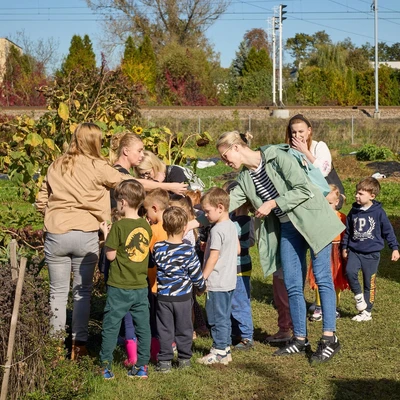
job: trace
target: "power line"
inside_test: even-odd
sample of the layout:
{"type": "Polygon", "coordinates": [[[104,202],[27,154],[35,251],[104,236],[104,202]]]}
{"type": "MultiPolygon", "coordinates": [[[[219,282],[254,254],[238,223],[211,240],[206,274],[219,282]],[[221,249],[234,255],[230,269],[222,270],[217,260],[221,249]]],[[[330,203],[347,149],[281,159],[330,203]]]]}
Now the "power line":
{"type": "MultiPolygon", "coordinates": [[[[361,13],[370,14],[371,12],[372,11],[367,12],[359,10],[346,4],[344,4],[334,0],[327,0],[335,4],[337,4],[344,7],[357,11],[361,13]]],[[[395,22],[391,21],[391,19],[380,18],[380,19],[391,23],[396,25],[400,25],[400,24],[395,22]]]]}

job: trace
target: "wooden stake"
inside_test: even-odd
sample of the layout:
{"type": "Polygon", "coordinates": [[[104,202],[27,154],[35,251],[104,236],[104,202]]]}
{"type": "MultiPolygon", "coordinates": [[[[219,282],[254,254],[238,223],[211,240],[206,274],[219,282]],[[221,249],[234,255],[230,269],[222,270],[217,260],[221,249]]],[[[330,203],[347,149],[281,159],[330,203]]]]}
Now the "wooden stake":
{"type": "Polygon", "coordinates": [[[13,311],[10,326],[10,330],[8,343],[7,356],[5,366],[5,372],[3,378],[1,390],[0,400],[6,400],[7,396],[9,379],[11,368],[12,358],[14,346],[17,323],[20,303],[25,272],[27,262],[26,258],[22,257],[19,272],[18,280],[16,288],[13,311]]]}
{"type": "Polygon", "coordinates": [[[14,280],[18,278],[18,274],[17,255],[17,241],[14,239],[12,239],[10,243],[10,256],[11,270],[11,274],[12,280],[14,280]]]}

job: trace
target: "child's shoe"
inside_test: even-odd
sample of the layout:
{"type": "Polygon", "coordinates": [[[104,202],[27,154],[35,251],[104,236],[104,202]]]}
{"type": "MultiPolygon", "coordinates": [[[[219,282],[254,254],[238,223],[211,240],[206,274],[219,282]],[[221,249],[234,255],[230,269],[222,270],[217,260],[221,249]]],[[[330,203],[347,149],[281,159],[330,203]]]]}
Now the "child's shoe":
{"type": "Polygon", "coordinates": [[[278,332],[265,338],[265,342],[268,343],[277,343],[288,342],[292,337],[292,335],[290,331],[284,331],[280,329],[278,332]]]}
{"type": "Polygon", "coordinates": [[[307,339],[301,340],[297,339],[296,337],[292,337],[292,339],[283,347],[279,349],[272,354],[275,356],[284,356],[297,354],[306,352],[310,349],[310,345],[307,339]]]}
{"type": "Polygon", "coordinates": [[[250,339],[247,338],[243,339],[235,346],[234,347],[235,350],[238,350],[247,351],[253,348],[254,347],[254,343],[253,339],[250,339]]]}
{"type": "Polygon", "coordinates": [[[153,362],[157,362],[158,358],[158,354],[160,350],[160,343],[158,338],[154,337],[152,337],[151,340],[151,344],[150,357],[153,362]]]}
{"type": "MultiPolygon", "coordinates": [[[[232,362],[232,358],[231,347],[229,346],[225,348],[226,353],[228,362],[232,362]]],[[[215,352],[215,349],[214,350],[215,352]]]]}
{"type": "Polygon", "coordinates": [[[314,312],[316,307],[317,307],[315,303],[315,302],[311,304],[308,309],[308,313],[311,314],[314,312]]]}
{"type": "Polygon", "coordinates": [[[156,371],[159,372],[164,373],[168,373],[172,371],[172,366],[171,361],[158,361],[156,368],[156,371]]]}
{"type": "Polygon", "coordinates": [[[310,359],[310,363],[322,363],[328,361],[339,351],[341,347],[338,339],[335,334],[332,341],[327,339],[321,338],[318,344],[318,347],[315,353],[313,353],[310,359]]]}
{"type": "Polygon", "coordinates": [[[72,344],[71,356],[71,360],[75,361],[79,361],[80,358],[88,355],[89,354],[87,349],[86,346],[85,342],[77,342],[73,341],[72,344]]]}
{"type": "Polygon", "coordinates": [[[110,369],[106,368],[105,367],[102,371],[102,375],[105,380],[110,380],[114,379],[115,376],[114,375],[110,369]]]}
{"type": "Polygon", "coordinates": [[[351,319],[354,321],[360,322],[369,321],[372,319],[371,312],[366,311],[368,310],[363,310],[363,311],[351,319]]]}
{"type": "Polygon", "coordinates": [[[322,321],[322,311],[321,307],[316,306],[314,311],[312,315],[309,318],[310,321],[313,322],[322,321]]]}
{"type": "Polygon", "coordinates": [[[126,367],[131,367],[135,365],[137,361],[137,338],[133,339],[125,340],[125,347],[127,355],[127,359],[123,362],[126,367]]]}
{"type": "Polygon", "coordinates": [[[191,360],[189,359],[178,359],[178,367],[179,369],[183,369],[191,367],[191,360]]]}
{"type": "Polygon", "coordinates": [[[364,295],[361,293],[362,294],[355,295],[354,298],[356,302],[356,309],[361,312],[367,308],[367,304],[364,299],[364,295]]]}
{"type": "Polygon", "coordinates": [[[199,359],[197,359],[197,362],[204,365],[219,364],[227,365],[229,362],[227,354],[225,350],[219,350],[212,348],[209,354],[199,359]]]}
{"type": "Polygon", "coordinates": [[[142,366],[138,366],[134,365],[130,371],[128,371],[128,377],[134,378],[147,379],[148,377],[148,366],[146,365],[142,366]]]}

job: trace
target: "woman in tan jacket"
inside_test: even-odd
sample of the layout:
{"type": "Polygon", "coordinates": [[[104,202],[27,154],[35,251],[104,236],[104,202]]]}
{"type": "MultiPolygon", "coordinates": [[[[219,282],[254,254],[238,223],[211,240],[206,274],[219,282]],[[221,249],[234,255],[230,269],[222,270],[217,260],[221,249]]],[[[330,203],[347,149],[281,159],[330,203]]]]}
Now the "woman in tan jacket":
{"type": "MultiPolygon", "coordinates": [[[[82,123],[76,128],[67,152],[50,165],[46,178],[39,192],[36,204],[37,209],[45,214],[44,227],[46,232],[45,245],[45,254],[50,280],[50,304],[52,312],[51,323],[53,334],[64,331],[66,322],[66,308],[70,286],[71,269],[73,273],[72,289],[73,293],[72,336],[73,343],[71,359],[75,359],[87,353],[86,344],[88,337],[88,326],[93,273],[98,260],[99,248],[98,232],[100,223],[111,219],[110,197],[109,190],[117,185],[122,179],[133,179],[128,175],[121,173],[111,166],[101,155],[102,132],[94,123],[82,123]]],[[[147,191],[160,184],[150,181],[140,180],[147,191]]],[[[143,157],[143,143],[137,150],[138,157],[143,157]]],[[[180,191],[186,191],[186,185],[181,184],[180,191]]]]}

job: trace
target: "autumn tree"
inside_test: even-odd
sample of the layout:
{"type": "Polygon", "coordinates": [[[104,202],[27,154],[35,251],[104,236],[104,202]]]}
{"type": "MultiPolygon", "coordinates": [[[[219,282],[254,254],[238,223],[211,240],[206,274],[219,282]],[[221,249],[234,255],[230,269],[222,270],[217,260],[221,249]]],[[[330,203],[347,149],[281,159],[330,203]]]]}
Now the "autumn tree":
{"type": "Polygon", "coordinates": [[[217,93],[217,87],[214,81],[213,71],[217,68],[207,51],[198,47],[190,49],[175,43],[169,43],[158,56],[160,74],[157,86],[157,94],[161,103],[171,105],[212,105],[216,103],[217,93]]]}
{"type": "Polygon", "coordinates": [[[71,71],[75,69],[84,70],[90,70],[96,68],[96,60],[91,41],[88,35],[85,35],[83,38],[77,34],[72,37],[70,48],[67,56],[62,64],[60,74],[64,75],[68,75],[71,71]]]}
{"type": "Polygon", "coordinates": [[[45,104],[45,99],[36,89],[40,86],[46,84],[46,78],[45,69],[42,63],[38,62],[35,58],[28,54],[25,54],[15,46],[11,46],[6,59],[5,70],[0,88],[0,104],[10,106],[37,106],[45,104]]]}
{"type": "Polygon", "coordinates": [[[257,50],[265,49],[269,54],[271,52],[269,40],[268,42],[268,36],[266,31],[260,28],[255,28],[247,31],[246,32],[244,36],[244,40],[248,48],[254,47],[257,50]]]}
{"type": "Polygon", "coordinates": [[[14,43],[18,43],[21,48],[23,49],[23,53],[29,56],[37,62],[41,64],[45,70],[46,74],[50,74],[54,72],[58,66],[59,58],[58,51],[59,45],[59,41],[53,37],[41,38],[34,40],[23,30],[21,30],[11,37],[11,39],[14,43]]]}
{"type": "Polygon", "coordinates": [[[108,44],[112,46],[123,43],[128,35],[135,37],[142,37],[147,36],[151,37],[156,51],[167,43],[173,42],[190,47],[204,44],[205,37],[204,32],[211,25],[225,12],[231,0],[140,0],[136,1],[128,0],[86,0],[89,7],[95,11],[107,15],[106,29],[109,34],[108,44]]]}
{"type": "Polygon", "coordinates": [[[151,95],[155,93],[155,89],[157,76],[157,72],[156,59],[149,36],[145,36],[141,44],[136,47],[132,37],[129,36],[126,43],[123,59],[121,65],[123,71],[135,84],[140,85],[151,95]]]}

